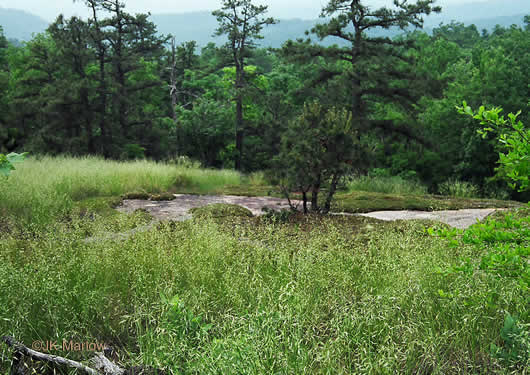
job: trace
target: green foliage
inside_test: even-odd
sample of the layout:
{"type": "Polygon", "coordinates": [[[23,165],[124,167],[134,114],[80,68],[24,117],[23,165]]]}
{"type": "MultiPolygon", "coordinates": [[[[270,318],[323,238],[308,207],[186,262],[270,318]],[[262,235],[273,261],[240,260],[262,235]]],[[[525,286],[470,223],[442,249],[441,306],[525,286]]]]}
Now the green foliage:
{"type": "Polygon", "coordinates": [[[326,201],[322,208],[325,213],[329,211],[331,201],[341,178],[351,171],[359,158],[361,152],[353,125],[351,112],[334,108],[327,110],[317,103],[309,103],[304,106],[304,113],[292,121],[282,138],[282,149],[276,160],[278,168],[273,172],[280,181],[282,188],[287,194],[292,191],[303,192],[304,209],[307,213],[307,200],[306,193],[311,190],[312,194],[312,210],[319,211],[318,196],[321,187],[329,184],[326,201]]]}
{"type": "Polygon", "coordinates": [[[436,39],[444,39],[448,41],[452,42],[463,48],[471,48],[477,44],[480,40],[480,35],[475,25],[466,26],[462,23],[453,21],[450,24],[444,25],[443,24],[438,27],[433,29],[433,37],[436,39]]]}
{"type": "Polygon", "coordinates": [[[459,113],[467,115],[479,120],[484,129],[477,132],[486,139],[488,133],[495,132],[499,141],[507,151],[499,154],[501,167],[501,173],[513,182],[511,185],[515,190],[516,186],[520,192],[530,190],[530,128],[526,128],[521,121],[516,119],[521,115],[521,110],[517,114],[509,113],[507,119],[500,115],[502,108],[495,108],[487,111],[482,105],[476,114],[464,101],[462,107],[457,107],[459,113]]]}
{"type": "Polygon", "coordinates": [[[459,181],[454,179],[450,179],[445,181],[438,186],[438,190],[440,194],[453,197],[468,198],[476,198],[480,195],[478,187],[471,183],[463,181],[459,181]]]}
{"type": "Polygon", "coordinates": [[[137,144],[126,144],[124,147],[124,155],[123,159],[141,159],[145,158],[145,153],[146,149],[137,144]]]}
{"type": "Polygon", "coordinates": [[[347,184],[347,188],[348,192],[361,191],[382,193],[391,194],[400,194],[423,195],[428,193],[427,187],[417,180],[411,179],[407,179],[397,176],[382,176],[373,171],[368,176],[355,176],[350,179],[347,184]]]}
{"type": "MultiPolygon", "coordinates": [[[[513,292],[527,297],[530,289],[530,205],[514,213],[506,213],[497,218],[488,218],[485,222],[477,224],[464,231],[446,230],[430,231],[430,235],[436,235],[448,239],[451,247],[458,248],[464,245],[471,245],[473,250],[473,258],[462,258],[458,265],[453,265],[443,272],[447,276],[456,273],[464,273],[468,279],[482,273],[505,282],[512,279],[513,292]]],[[[492,343],[490,351],[493,356],[500,359],[509,366],[524,368],[530,363],[530,333],[528,321],[529,317],[527,309],[520,311],[521,323],[508,313],[505,318],[504,325],[501,331],[502,347],[492,343]]],[[[496,289],[486,291],[484,297],[489,307],[498,308],[498,295],[496,289]]]]}
{"type": "Polygon", "coordinates": [[[499,347],[493,343],[491,345],[491,352],[494,357],[498,358],[508,365],[517,365],[522,364],[522,366],[529,365],[530,363],[530,325],[523,326],[518,320],[517,318],[512,316],[508,313],[505,318],[503,327],[501,331],[500,336],[503,342],[503,346],[499,347]]]}
{"type": "MultiPolygon", "coordinates": [[[[478,278],[448,280],[433,272],[435,267],[458,260],[461,250],[448,249],[436,239],[425,235],[421,223],[385,223],[359,217],[294,216],[285,224],[264,222],[251,218],[233,218],[216,222],[206,219],[177,223],[161,223],[148,232],[139,232],[125,241],[107,240],[85,243],[86,237],[145,224],[145,218],[139,213],[133,218],[119,214],[109,218],[95,215],[93,220],[76,216],[56,224],[56,230],[43,229],[32,236],[3,233],[0,237],[0,331],[13,335],[28,345],[36,338],[53,337],[115,343],[124,367],[141,364],[180,373],[283,373],[355,372],[361,370],[374,374],[432,372],[459,375],[463,368],[473,373],[506,374],[497,359],[489,357],[490,342],[499,343],[498,313],[487,309],[479,301],[492,287],[498,292],[497,309],[513,311],[527,308],[524,297],[513,293],[513,282],[478,278]],[[443,299],[437,291],[448,288],[450,292],[443,299]],[[465,322],[456,329],[455,322],[465,322]]],[[[86,353],[69,353],[69,359],[80,360],[86,357],[86,353]]],[[[8,372],[10,363],[0,359],[0,371],[8,372]]],[[[2,357],[10,358],[9,349],[1,346],[2,357]]]]}
{"type": "Polygon", "coordinates": [[[263,18],[264,15],[267,11],[268,5],[254,5],[251,0],[223,0],[221,9],[217,10],[212,13],[217,19],[219,25],[215,33],[216,36],[226,35],[228,40],[225,47],[231,57],[230,64],[234,66],[234,71],[235,75],[232,86],[234,90],[233,99],[235,103],[235,148],[236,150],[234,163],[237,170],[242,170],[243,148],[246,129],[244,116],[245,110],[243,100],[247,96],[245,90],[249,83],[247,77],[254,73],[252,68],[247,69],[246,59],[249,53],[255,46],[255,40],[263,38],[261,32],[264,26],[270,25],[277,22],[272,18],[263,18]]]}
{"type": "Polygon", "coordinates": [[[11,171],[15,170],[16,169],[14,165],[15,164],[22,162],[25,158],[27,154],[27,153],[18,154],[16,153],[11,153],[7,155],[1,154],[0,155],[0,175],[7,177],[10,175],[11,171]]]}
{"type": "Polygon", "coordinates": [[[190,210],[194,217],[199,218],[211,217],[213,218],[238,217],[252,217],[253,215],[251,211],[244,207],[237,205],[231,204],[220,203],[216,204],[212,204],[201,207],[194,208],[190,210]]]}
{"type": "Polygon", "coordinates": [[[212,324],[204,323],[201,315],[196,316],[193,312],[186,308],[182,300],[177,295],[170,299],[161,294],[162,302],[168,305],[168,309],[165,320],[163,323],[164,328],[168,329],[170,333],[175,334],[178,338],[186,337],[191,341],[196,341],[200,342],[203,336],[208,334],[208,331],[212,328],[212,324]]]}
{"type": "Polygon", "coordinates": [[[262,216],[262,220],[269,223],[276,224],[280,224],[289,222],[291,218],[296,217],[296,212],[293,210],[275,210],[264,207],[263,210],[266,213],[262,216]]]}

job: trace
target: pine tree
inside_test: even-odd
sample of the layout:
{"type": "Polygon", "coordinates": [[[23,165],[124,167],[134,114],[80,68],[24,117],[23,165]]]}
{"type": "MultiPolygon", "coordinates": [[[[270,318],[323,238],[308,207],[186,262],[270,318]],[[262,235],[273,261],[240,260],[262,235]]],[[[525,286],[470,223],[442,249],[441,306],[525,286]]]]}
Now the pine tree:
{"type": "Polygon", "coordinates": [[[339,75],[344,77],[349,83],[350,106],[357,126],[361,134],[374,127],[382,128],[388,131],[397,131],[411,137],[415,136],[407,129],[394,128],[391,121],[384,120],[374,121],[370,116],[374,103],[392,102],[407,107],[414,99],[407,87],[407,80],[414,78],[413,72],[407,71],[407,67],[412,65],[404,47],[411,46],[408,40],[394,40],[383,37],[371,37],[366,34],[372,30],[380,28],[386,29],[397,28],[404,30],[410,26],[423,27],[423,15],[441,11],[440,7],[433,6],[436,0],[421,0],[411,4],[405,0],[394,0],[394,8],[385,7],[375,10],[365,4],[360,0],[331,0],[323,9],[321,17],[330,17],[329,21],[315,26],[311,31],[321,40],[330,36],[342,39],[348,45],[341,47],[336,45],[326,48],[308,41],[288,42],[284,48],[284,54],[292,56],[299,61],[310,61],[316,58],[321,58],[334,62],[339,61],[348,69],[321,70],[315,83],[321,83],[339,75]]]}
{"type": "Polygon", "coordinates": [[[214,35],[226,35],[228,39],[226,46],[230,51],[232,55],[232,62],[236,69],[235,89],[236,117],[235,131],[236,135],[236,146],[237,154],[235,164],[236,170],[241,170],[245,127],[244,123],[243,104],[244,89],[246,84],[245,75],[245,71],[246,59],[250,50],[255,47],[255,41],[262,38],[260,33],[264,26],[276,23],[273,18],[264,18],[263,16],[269,7],[253,5],[251,0],[223,0],[222,4],[222,8],[212,13],[217,19],[220,24],[214,35]]]}

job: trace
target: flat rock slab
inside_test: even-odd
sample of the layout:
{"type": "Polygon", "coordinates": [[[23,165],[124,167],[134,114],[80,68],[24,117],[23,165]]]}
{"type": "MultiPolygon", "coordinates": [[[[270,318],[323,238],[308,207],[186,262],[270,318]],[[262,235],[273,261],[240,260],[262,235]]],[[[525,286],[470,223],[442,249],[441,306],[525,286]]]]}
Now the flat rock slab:
{"type": "Polygon", "coordinates": [[[358,215],[386,221],[405,220],[414,220],[419,219],[439,221],[447,224],[453,227],[461,229],[465,229],[490,215],[499,209],[464,209],[460,210],[453,210],[429,212],[423,211],[381,211],[358,215]]]}
{"type": "MultiPolygon", "coordinates": [[[[239,205],[248,208],[255,216],[264,215],[263,207],[275,210],[289,209],[289,205],[286,199],[267,197],[225,196],[201,195],[175,194],[175,200],[158,202],[146,200],[124,200],[121,206],[117,207],[117,211],[129,213],[139,209],[147,210],[156,220],[168,220],[183,221],[191,218],[190,209],[216,203],[223,203],[239,205]]],[[[428,212],[424,211],[381,211],[364,214],[344,214],[349,216],[358,215],[386,221],[403,220],[428,220],[439,221],[460,229],[464,229],[484,219],[498,209],[464,209],[462,210],[455,210],[428,212]]],[[[294,204],[300,203],[293,200],[294,204]]]]}
{"type": "Polygon", "coordinates": [[[219,203],[233,204],[248,208],[256,217],[266,213],[261,209],[265,207],[276,210],[289,209],[289,205],[286,199],[267,197],[224,196],[223,196],[175,194],[175,200],[157,202],[145,200],[124,200],[122,204],[116,210],[127,213],[133,212],[138,209],[145,209],[155,218],[161,220],[170,220],[183,221],[191,218],[190,209],[207,205],[219,203]]]}

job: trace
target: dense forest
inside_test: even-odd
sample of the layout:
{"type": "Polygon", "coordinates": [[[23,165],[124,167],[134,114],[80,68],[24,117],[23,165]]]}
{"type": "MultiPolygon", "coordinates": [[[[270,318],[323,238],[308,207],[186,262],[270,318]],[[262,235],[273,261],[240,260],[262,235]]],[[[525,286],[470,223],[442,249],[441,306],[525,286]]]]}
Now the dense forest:
{"type": "MultiPolygon", "coordinates": [[[[373,173],[422,180],[434,193],[446,179],[468,181],[480,187],[483,196],[518,197],[496,175],[498,143],[493,137],[483,139],[476,133],[482,125],[459,114],[455,108],[465,100],[471,106],[501,106],[507,113],[522,110],[520,121],[528,123],[530,60],[530,16],[525,17],[523,26],[497,27],[491,32],[455,22],[436,27],[431,35],[421,31],[405,31],[410,26],[421,27],[424,15],[441,11],[432,1],[421,1],[395,9],[385,8],[375,11],[360,4],[348,8],[345,1],[332,1],[323,10],[324,21],[299,39],[285,43],[281,49],[256,48],[266,28],[277,21],[267,17],[267,7],[254,6],[250,1],[224,1],[220,10],[213,13],[218,19],[217,33],[229,41],[221,47],[211,43],[200,50],[194,40],[178,45],[172,36],[160,36],[148,14],[130,15],[119,0],[86,0],[92,16],[87,19],[58,17],[45,31],[24,44],[14,45],[0,33],[0,152],[26,151],[35,154],[99,155],[113,159],[135,159],[174,160],[182,155],[199,161],[207,167],[240,169],[245,172],[277,169],[279,155],[295,161],[299,148],[319,146],[310,143],[321,136],[322,129],[312,126],[317,118],[328,124],[354,121],[354,138],[337,142],[337,134],[326,134],[326,147],[345,151],[321,156],[344,160],[353,173],[373,173]],[[405,30],[394,38],[370,36],[369,32],[392,28],[405,30]],[[332,36],[341,40],[340,45],[325,46],[314,41],[332,36]],[[232,9],[238,17],[227,17],[232,9]]],[[[334,171],[325,180],[333,183],[334,171]]]]}

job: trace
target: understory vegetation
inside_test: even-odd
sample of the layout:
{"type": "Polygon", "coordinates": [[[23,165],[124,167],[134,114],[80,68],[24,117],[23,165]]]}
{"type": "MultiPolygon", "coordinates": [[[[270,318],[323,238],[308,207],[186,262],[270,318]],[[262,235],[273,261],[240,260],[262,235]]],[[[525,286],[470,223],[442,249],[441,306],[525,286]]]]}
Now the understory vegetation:
{"type": "MultiPolygon", "coordinates": [[[[209,176],[213,176],[206,186],[247,180],[233,172],[216,172],[145,162],[116,163],[94,158],[47,158],[36,160],[29,158],[2,184],[2,221],[7,217],[15,221],[0,224],[0,331],[29,345],[36,340],[98,341],[115,347],[121,364],[146,365],[179,373],[350,373],[391,374],[396,373],[491,374],[524,373],[528,365],[528,266],[529,229],[528,209],[501,216],[462,234],[441,224],[426,222],[383,223],[369,218],[290,214],[284,217],[232,215],[225,209],[217,220],[215,207],[189,221],[160,223],[149,230],[121,240],[96,236],[126,231],[149,223],[151,217],[142,210],[128,216],[108,208],[127,190],[163,191],[174,188],[175,176],[184,175],[199,185],[209,176]],[[42,220],[43,227],[29,222],[29,215],[42,220]],[[80,186],[93,187],[80,193],[80,186]]],[[[0,346],[1,368],[7,371],[10,357],[7,347],[0,346]]],[[[339,192],[335,204],[350,194],[378,194],[382,193],[339,192]]],[[[58,353],[82,361],[83,353],[58,353]]]]}

